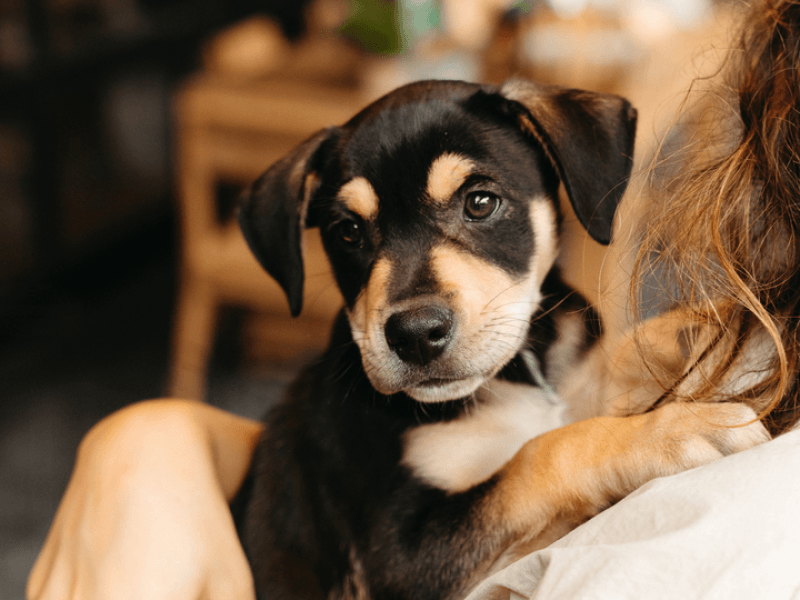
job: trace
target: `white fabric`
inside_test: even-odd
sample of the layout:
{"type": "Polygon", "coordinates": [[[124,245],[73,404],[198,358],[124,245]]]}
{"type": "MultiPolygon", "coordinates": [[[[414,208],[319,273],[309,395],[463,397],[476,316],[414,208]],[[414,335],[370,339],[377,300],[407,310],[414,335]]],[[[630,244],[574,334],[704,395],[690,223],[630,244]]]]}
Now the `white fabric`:
{"type": "Polygon", "coordinates": [[[528,555],[485,581],[469,595],[469,600],[488,600],[532,598],[536,600],[604,599],[751,600],[800,599],[800,431],[794,431],[763,445],[678,475],[653,481],[549,547],[528,555]]]}

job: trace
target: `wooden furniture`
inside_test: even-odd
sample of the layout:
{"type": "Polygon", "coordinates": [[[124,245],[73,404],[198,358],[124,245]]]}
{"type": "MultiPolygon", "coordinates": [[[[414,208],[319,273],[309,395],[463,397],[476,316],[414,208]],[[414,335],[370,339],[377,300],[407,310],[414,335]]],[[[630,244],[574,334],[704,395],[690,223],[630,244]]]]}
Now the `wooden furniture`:
{"type": "Polygon", "coordinates": [[[329,322],[341,306],[341,299],[333,282],[316,231],[309,231],[305,239],[306,281],[304,310],[300,318],[291,324],[286,300],[282,290],[263,270],[253,257],[233,219],[219,220],[216,192],[220,182],[249,184],[270,165],[311,134],[324,127],[345,122],[363,105],[363,98],[357,91],[288,81],[233,81],[202,74],[187,82],[177,93],[175,100],[179,213],[182,235],[179,297],[175,321],[173,359],[169,392],[176,397],[200,398],[204,396],[207,367],[214,340],[218,308],[227,304],[253,308],[267,315],[273,326],[266,327],[272,345],[283,353],[298,351],[307,346],[324,344],[327,339],[329,322]]]}

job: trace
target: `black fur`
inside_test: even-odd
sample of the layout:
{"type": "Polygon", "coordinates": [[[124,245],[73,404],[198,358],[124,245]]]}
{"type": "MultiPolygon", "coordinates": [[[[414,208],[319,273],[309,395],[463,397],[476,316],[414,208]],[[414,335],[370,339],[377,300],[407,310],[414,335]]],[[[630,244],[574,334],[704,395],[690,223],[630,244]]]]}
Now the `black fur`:
{"type": "Polygon", "coordinates": [[[504,109],[529,125],[529,129],[548,148],[578,218],[591,237],[603,245],[611,241],[612,226],[616,209],[627,187],[627,177],[632,167],[635,137],[628,134],[635,130],[637,113],[629,103],[616,97],[579,90],[537,86],[528,82],[517,82],[526,89],[525,97],[533,99],[524,105],[517,102],[504,104],[504,109]],[[536,107],[540,102],[547,105],[547,110],[537,112],[536,107]]]}
{"type": "MultiPolygon", "coordinates": [[[[296,316],[302,308],[303,273],[299,230],[324,223],[326,202],[341,185],[355,176],[362,175],[375,185],[378,196],[401,200],[383,203],[380,219],[394,229],[402,228],[409,214],[416,216],[424,187],[423,178],[432,159],[448,150],[487,161],[504,176],[521,175],[520,154],[533,153],[542,180],[540,186],[552,194],[556,183],[551,171],[555,168],[581,223],[598,243],[610,243],[615,210],[625,190],[632,165],[636,113],[627,101],[613,96],[556,88],[535,86],[535,103],[530,105],[505,97],[496,89],[460,82],[422,82],[403,87],[369,106],[340,128],[332,128],[318,133],[268,170],[240,204],[239,223],[257,258],[287,293],[292,314],[296,316]],[[305,174],[320,173],[323,184],[309,191],[305,174]],[[481,141],[489,134],[498,145],[490,148],[481,141]],[[544,162],[543,154],[553,163],[544,162]]],[[[346,301],[351,303],[367,276],[355,256],[342,260],[362,275],[360,280],[348,267],[335,271],[346,301]]],[[[424,232],[413,230],[401,237],[406,243],[425,242],[424,232]]],[[[490,259],[504,260],[492,252],[490,259]]],[[[516,261],[507,260],[506,268],[516,261]]]]}
{"type": "MultiPolygon", "coordinates": [[[[345,124],[319,133],[265,173],[242,203],[239,222],[256,256],[286,292],[293,315],[301,311],[303,274],[299,235],[303,226],[318,226],[348,311],[368,282],[377,255],[394,257],[387,295],[392,304],[443,293],[430,267],[430,249],[439,242],[458,248],[514,279],[526,274],[541,241],[533,235],[529,211],[531,198],[547,198],[556,208],[558,184],[563,181],[581,221],[596,240],[609,241],[614,212],[629,173],[635,119],[629,105],[619,98],[537,87],[541,105],[505,96],[502,90],[458,82],[424,82],[404,87],[371,105],[345,124]],[[480,167],[443,206],[425,196],[430,163],[447,151],[467,157],[480,167]],[[357,176],[366,177],[380,200],[377,216],[368,222],[351,213],[335,199],[340,186],[357,176]],[[496,216],[483,222],[464,222],[463,200],[473,188],[498,194],[504,200],[496,216]],[[355,221],[364,235],[357,245],[340,240],[342,222],[355,221]],[[556,132],[552,115],[563,114],[556,132]]],[[[335,323],[328,351],[295,382],[283,403],[268,415],[265,434],[254,457],[251,473],[234,507],[244,547],[252,566],[260,599],[351,597],[437,599],[459,597],[512,543],[511,533],[488,522],[488,510],[497,475],[455,494],[419,480],[403,463],[403,434],[420,425],[462,418],[478,399],[457,398],[437,403],[421,403],[402,392],[386,395],[376,392],[366,374],[344,312],[335,323]]],[[[543,300],[531,321],[527,344],[548,372],[545,352],[556,339],[561,318],[576,312],[581,315],[585,334],[578,350],[588,348],[600,333],[597,316],[581,297],[562,282],[555,268],[542,285],[543,300]]],[[[520,358],[512,358],[497,377],[535,385],[520,358]]]]}

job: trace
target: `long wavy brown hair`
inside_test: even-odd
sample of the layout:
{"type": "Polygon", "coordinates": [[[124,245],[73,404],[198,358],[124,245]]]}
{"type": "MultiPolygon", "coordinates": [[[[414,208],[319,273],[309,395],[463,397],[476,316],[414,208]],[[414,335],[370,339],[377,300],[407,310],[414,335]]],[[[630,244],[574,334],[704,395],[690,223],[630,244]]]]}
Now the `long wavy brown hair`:
{"type": "Polygon", "coordinates": [[[747,402],[755,408],[773,433],[784,431],[800,418],[798,375],[800,368],[800,333],[798,307],[800,293],[800,2],[789,0],[756,0],[743,17],[741,31],[722,69],[710,80],[697,82],[702,97],[677,129],[678,152],[663,151],[653,172],[650,207],[632,283],[636,299],[655,280],[660,281],[659,298],[668,295],[672,307],[681,307],[695,327],[687,328],[691,365],[668,384],[669,396],[698,401],[719,400],[724,389],[728,399],[747,402]]]}

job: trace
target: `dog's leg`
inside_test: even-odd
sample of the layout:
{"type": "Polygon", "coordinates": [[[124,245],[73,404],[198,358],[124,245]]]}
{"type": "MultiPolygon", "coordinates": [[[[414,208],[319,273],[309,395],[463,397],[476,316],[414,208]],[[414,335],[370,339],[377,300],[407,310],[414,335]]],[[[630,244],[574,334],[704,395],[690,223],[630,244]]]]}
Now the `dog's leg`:
{"type": "Polygon", "coordinates": [[[505,521],[511,535],[529,539],[541,537],[544,542],[549,528],[558,528],[563,519],[576,524],[590,518],[652,479],[678,473],[707,463],[718,458],[746,449],[768,440],[769,436],[750,408],[738,403],[710,404],[672,403],[646,414],[627,417],[600,417],[577,423],[547,433],[527,443],[503,470],[493,492],[486,499],[499,520],[505,521]]]}
{"type": "Polygon", "coordinates": [[[751,409],[739,403],[687,404],[674,403],[645,414],[628,417],[599,417],[576,423],[547,433],[528,442],[502,470],[485,483],[465,492],[451,495],[438,507],[451,523],[456,515],[460,526],[448,534],[446,544],[442,545],[442,531],[434,515],[429,515],[420,544],[408,555],[404,580],[395,580],[391,589],[376,593],[375,597],[401,597],[410,590],[404,588],[412,580],[420,597],[441,598],[461,598],[478,582],[521,550],[529,551],[547,544],[621,499],[652,479],[675,474],[767,441],[769,436],[751,409]],[[434,577],[430,572],[431,556],[442,561],[434,577]]]}
{"type": "Polygon", "coordinates": [[[492,500],[499,511],[525,529],[527,523],[548,522],[568,507],[580,517],[589,518],[652,479],[678,473],[769,440],[769,436],[750,408],[738,403],[671,403],[649,413],[627,417],[597,417],[551,431],[528,442],[506,466],[501,474],[492,500]]]}

